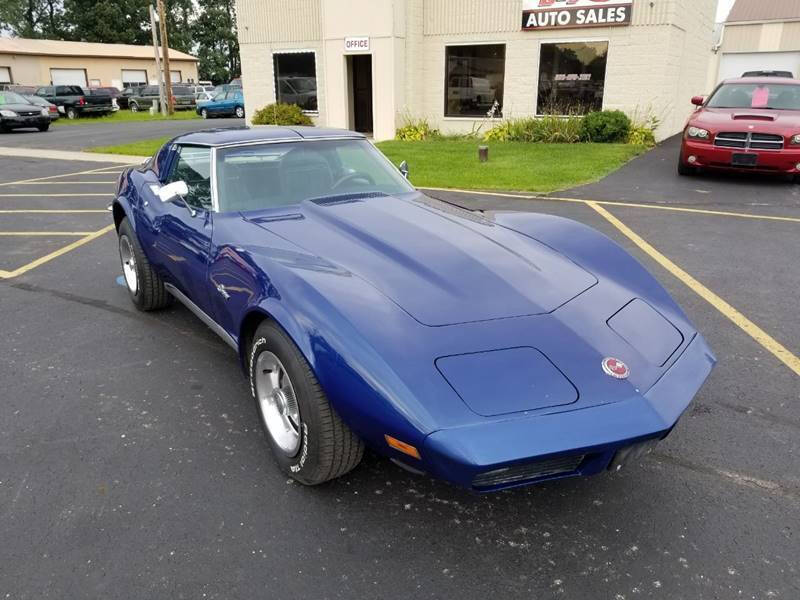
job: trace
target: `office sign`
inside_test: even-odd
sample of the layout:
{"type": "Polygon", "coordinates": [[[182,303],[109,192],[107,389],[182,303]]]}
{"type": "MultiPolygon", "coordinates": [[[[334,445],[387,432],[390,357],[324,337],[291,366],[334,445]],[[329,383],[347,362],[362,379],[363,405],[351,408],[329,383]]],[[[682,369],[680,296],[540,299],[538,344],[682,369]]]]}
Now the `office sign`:
{"type": "Polygon", "coordinates": [[[523,0],[522,30],[528,30],[617,26],[630,25],[631,21],[633,0],[523,0]]]}
{"type": "Polygon", "coordinates": [[[370,49],[370,37],[347,37],[345,40],[345,52],[368,52],[370,49]]]}

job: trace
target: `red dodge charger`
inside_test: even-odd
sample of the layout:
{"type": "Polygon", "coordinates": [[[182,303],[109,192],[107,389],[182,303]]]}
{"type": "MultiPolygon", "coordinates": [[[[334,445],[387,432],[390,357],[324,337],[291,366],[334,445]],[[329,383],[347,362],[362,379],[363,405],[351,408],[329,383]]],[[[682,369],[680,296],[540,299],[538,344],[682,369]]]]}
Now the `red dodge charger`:
{"type": "Polygon", "coordinates": [[[794,176],[796,181],[800,181],[800,80],[769,77],[753,77],[727,80],[721,83],[707,99],[696,95],[691,102],[699,107],[689,119],[684,130],[678,169],[680,175],[691,175],[701,168],[788,174],[794,176]]]}

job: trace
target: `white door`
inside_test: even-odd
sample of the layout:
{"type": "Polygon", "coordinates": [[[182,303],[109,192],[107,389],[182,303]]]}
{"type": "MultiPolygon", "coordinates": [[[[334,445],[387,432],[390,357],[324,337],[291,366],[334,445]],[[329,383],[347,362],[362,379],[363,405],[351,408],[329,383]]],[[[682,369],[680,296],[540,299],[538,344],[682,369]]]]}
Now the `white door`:
{"type": "Polygon", "coordinates": [[[800,76],[800,52],[757,52],[753,53],[724,53],[720,61],[718,81],[739,77],[744,73],[748,71],[773,70],[790,71],[795,77],[800,76]]]}
{"type": "Polygon", "coordinates": [[[10,68],[6,67],[0,66],[0,83],[11,83],[11,77],[10,68]]]}
{"type": "Polygon", "coordinates": [[[126,87],[142,85],[147,85],[148,81],[146,70],[138,70],[122,69],[122,81],[123,87],[126,87]]]}
{"type": "Polygon", "coordinates": [[[54,68],[50,69],[52,85],[77,85],[83,87],[88,87],[87,82],[86,71],[83,69],[58,69],[54,68]]]}

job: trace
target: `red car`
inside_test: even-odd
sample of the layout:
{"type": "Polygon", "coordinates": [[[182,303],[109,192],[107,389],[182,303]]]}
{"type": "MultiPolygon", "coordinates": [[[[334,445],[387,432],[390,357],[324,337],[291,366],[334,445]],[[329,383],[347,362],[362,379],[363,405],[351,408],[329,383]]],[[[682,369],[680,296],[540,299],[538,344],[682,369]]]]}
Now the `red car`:
{"type": "Polygon", "coordinates": [[[696,95],[691,102],[699,107],[690,118],[684,130],[678,168],[679,175],[692,175],[699,169],[716,169],[792,175],[800,183],[800,80],[769,77],[754,77],[726,80],[719,85],[708,99],[696,95]]]}

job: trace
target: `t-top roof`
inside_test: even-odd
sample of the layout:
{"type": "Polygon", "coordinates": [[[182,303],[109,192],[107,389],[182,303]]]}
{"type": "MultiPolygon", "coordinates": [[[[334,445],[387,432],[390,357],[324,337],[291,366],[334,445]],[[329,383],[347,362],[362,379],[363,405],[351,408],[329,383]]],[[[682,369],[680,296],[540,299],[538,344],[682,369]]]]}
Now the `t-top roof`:
{"type": "MultiPolygon", "coordinates": [[[[21,38],[0,38],[0,54],[14,54],[56,56],[70,56],[108,58],[137,58],[154,60],[153,50],[152,46],[144,46],[124,44],[112,44],[21,38]]],[[[169,55],[171,60],[183,60],[198,61],[196,57],[170,48],[169,55]]]]}
{"type": "Polygon", "coordinates": [[[268,142],[277,140],[298,141],[305,140],[339,138],[355,138],[366,139],[362,134],[346,130],[309,127],[264,126],[251,128],[247,127],[203,130],[182,135],[174,139],[172,143],[193,144],[207,146],[225,146],[249,143],[268,142]]]}
{"type": "Polygon", "coordinates": [[[737,0],[730,12],[726,22],[729,23],[737,22],[781,20],[800,19],[800,0],[737,0]]]}

